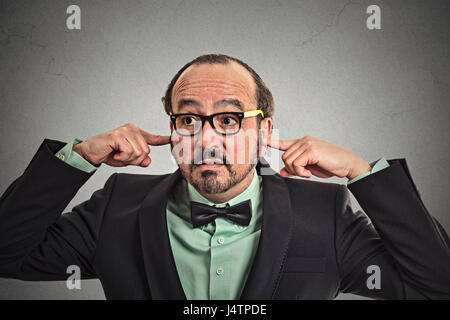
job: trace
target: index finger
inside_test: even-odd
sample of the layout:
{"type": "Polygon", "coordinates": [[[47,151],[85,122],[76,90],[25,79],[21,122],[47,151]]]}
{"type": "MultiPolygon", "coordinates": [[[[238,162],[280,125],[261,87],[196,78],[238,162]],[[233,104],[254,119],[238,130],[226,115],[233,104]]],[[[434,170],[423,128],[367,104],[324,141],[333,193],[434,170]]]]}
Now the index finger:
{"type": "Polygon", "coordinates": [[[147,144],[155,146],[163,145],[171,143],[170,142],[170,136],[166,136],[156,135],[149,133],[141,129],[140,131],[145,140],[146,140],[147,144]]]}
{"type": "Polygon", "coordinates": [[[270,147],[284,151],[286,150],[298,140],[283,140],[271,139],[269,136],[267,140],[267,145],[270,147]]]}

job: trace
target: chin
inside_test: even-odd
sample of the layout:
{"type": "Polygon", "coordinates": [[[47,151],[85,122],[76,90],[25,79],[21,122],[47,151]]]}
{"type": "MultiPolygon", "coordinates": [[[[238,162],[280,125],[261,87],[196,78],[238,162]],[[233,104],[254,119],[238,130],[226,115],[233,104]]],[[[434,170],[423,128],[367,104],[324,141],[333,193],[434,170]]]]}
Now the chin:
{"type": "Polygon", "coordinates": [[[228,176],[227,172],[220,172],[219,173],[220,169],[210,170],[194,170],[191,179],[190,183],[199,191],[203,193],[213,194],[221,193],[227,191],[231,187],[232,183],[229,176],[228,176]]]}

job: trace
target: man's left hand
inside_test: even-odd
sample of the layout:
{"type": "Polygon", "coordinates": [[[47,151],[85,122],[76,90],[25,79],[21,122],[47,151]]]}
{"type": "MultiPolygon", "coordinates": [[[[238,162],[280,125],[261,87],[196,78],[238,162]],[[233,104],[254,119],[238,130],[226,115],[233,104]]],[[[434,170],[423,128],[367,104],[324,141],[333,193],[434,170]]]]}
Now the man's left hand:
{"type": "Polygon", "coordinates": [[[346,177],[350,180],[366,172],[371,171],[370,165],[362,158],[344,149],[329,142],[308,136],[306,136],[300,139],[290,140],[274,140],[269,137],[267,141],[267,145],[285,152],[281,157],[286,166],[280,170],[280,175],[284,177],[297,176],[310,178],[312,175],[323,178],[335,176],[340,177],[346,177]]]}

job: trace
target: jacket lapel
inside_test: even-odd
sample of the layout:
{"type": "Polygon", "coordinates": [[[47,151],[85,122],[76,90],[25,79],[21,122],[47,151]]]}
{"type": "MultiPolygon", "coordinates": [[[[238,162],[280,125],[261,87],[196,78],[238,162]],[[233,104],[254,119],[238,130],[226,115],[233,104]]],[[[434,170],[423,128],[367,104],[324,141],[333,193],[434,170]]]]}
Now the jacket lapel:
{"type": "Polygon", "coordinates": [[[143,253],[146,274],[151,293],[152,299],[159,300],[168,299],[173,300],[186,299],[176,267],[170,244],[166,216],[166,208],[168,196],[172,188],[181,178],[181,173],[179,169],[171,174],[163,176],[162,180],[154,186],[149,194],[145,199],[139,211],[139,228],[143,253]]]}
{"type": "Polygon", "coordinates": [[[262,175],[263,191],[263,219],[261,233],[258,247],[252,267],[242,293],[241,299],[246,300],[252,300],[256,299],[263,300],[273,299],[278,285],[279,276],[283,266],[287,253],[288,246],[291,238],[293,222],[293,218],[291,210],[289,191],[284,179],[267,165],[260,162],[257,167],[258,173],[265,169],[265,175],[262,175]],[[272,174],[268,174],[268,170],[272,171],[272,174]]]}

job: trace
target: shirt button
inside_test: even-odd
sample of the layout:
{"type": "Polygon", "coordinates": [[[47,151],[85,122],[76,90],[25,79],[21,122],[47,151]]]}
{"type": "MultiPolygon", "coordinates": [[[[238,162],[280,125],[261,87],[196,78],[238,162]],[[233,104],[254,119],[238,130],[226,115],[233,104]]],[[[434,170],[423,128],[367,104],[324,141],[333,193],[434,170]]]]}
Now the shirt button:
{"type": "Polygon", "coordinates": [[[222,267],[218,267],[216,271],[217,275],[222,275],[224,271],[222,267]]]}
{"type": "Polygon", "coordinates": [[[59,158],[64,161],[65,158],[63,154],[61,154],[60,153],[59,158]]]}
{"type": "Polygon", "coordinates": [[[219,244],[223,244],[224,242],[224,237],[223,236],[219,236],[217,240],[219,244]]]}

